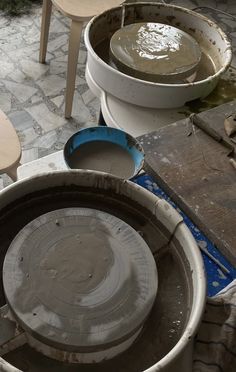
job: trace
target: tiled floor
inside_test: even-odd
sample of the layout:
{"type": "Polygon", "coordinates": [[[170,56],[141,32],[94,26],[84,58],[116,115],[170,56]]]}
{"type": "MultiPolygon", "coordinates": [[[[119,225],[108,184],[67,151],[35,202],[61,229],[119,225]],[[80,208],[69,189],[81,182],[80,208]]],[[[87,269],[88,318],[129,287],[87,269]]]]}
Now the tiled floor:
{"type": "MultiPolygon", "coordinates": [[[[76,86],[72,116],[70,120],[64,119],[64,94],[66,82],[67,53],[68,43],[69,20],[56,11],[53,11],[47,57],[47,64],[43,65],[38,63],[41,11],[40,6],[35,6],[30,14],[17,18],[7,18],[0,14],[0,108],[9,116],[19,135],[22,147],[22,163],[28,162],[61,149],[68,138],[80,128],[96,124],[99,110],[99,101],[89,90],[84,77],[86,58],[86,50],[82,39],[78,64],[76,86]]],[[[213,17],[230,36],[233,42],[234,47],[236,47],[236,20],[215,10],[221,10],[236,15],[236,4],[234,0],[170,0],[166,1],[190,8],[198,6],[206,6],[214,8],[201,10],[206,14],[213,17]]],[[[228,74],[228,78],[235,79],[236,59],[235,54],[232,64],[232,69],[228,74]]],[[[12,181],[5,175],[1,175],[0,180],[0,189],[12,181]]]]}

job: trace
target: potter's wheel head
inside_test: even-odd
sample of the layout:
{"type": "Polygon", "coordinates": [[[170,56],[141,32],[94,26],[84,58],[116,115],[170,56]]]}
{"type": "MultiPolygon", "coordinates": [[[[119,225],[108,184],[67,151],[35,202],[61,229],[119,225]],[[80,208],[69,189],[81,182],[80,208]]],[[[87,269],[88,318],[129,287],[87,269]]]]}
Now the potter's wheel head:
{"type": "Polygon", "coordinates": [[[155,262],[149,248],[143,238],[129,225],[113,215],[95,209],[85,208],[65,208],[44,214],[32,221],[21,230],[11,244],[5,258],[3,272],[4,289],[7,301],[15,317],[23,329],[37,340],[60,350],[76,353],[102,353],[104,358],[110,357],[105,353],[113,347],[113,356],[128,347],[138,335],[153,305],[157,291],[157,274],[155,262]]]}
{"type": "Polygon", "coordinates": [[[201,59],[201,50],[196,40],[186,32],[177,28],[166,24],[149,22],[138,23],[130,24],[120,29],[113,34],[110,43],[110,54],[112,60],[119,70],[132,76],[145,80],[167,83],[171,82],[175,83],[190,77],[195,73],[201,59]]]}

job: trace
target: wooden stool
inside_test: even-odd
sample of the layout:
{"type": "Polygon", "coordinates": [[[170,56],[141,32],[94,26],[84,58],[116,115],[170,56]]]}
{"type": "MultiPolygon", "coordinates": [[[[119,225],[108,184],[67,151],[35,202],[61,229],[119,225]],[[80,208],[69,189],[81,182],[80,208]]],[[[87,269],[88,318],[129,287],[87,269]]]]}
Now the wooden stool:
{"type": "Polygon", "coordinates": [[[83,23],[89,20],[94,16],[110,8],[117,6],[125,0],[43,0],[40,46],[40,53],[39,60],[41,63],[45,63],[50,22],[52,6],[52,4],[67,17],[71,18],[71,27],[70,31],[68,55],[67,78],[65,102],[65,117],[67,118],[71,117],[72,106],[75,86],[75,82],[77,65],[79,50],[81,34],[83,23]]]}
{"type": "Polygon", "coordinates": [[[5,114],[0,110],[0,173],[6,173],[10,176],[14,182],[17,178],[17,167],[21,164],[19,163],[21,156],[21,148],[19,140],[15,130],[12,124],[5,114]]]}

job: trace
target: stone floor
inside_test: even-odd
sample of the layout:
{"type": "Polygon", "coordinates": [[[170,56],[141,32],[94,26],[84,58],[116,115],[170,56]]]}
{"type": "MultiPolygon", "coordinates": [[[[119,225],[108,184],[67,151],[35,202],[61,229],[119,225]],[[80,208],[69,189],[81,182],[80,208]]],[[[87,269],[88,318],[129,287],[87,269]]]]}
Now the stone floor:
{"type": "MultiPolygon", "coordinates": [[[[47,63],[43,65],[38,63],[41,13],[41,7],[35,5],[30,14],[17,18],[9,18],[0,14],[0,108],[8,115],[17,131],[22,145],[22,163],[31,161],[63,148],[66,141],[72,134],[80,128],[96,125],[99,109],[99,101],[90,91],[85,80],[86,49],[82,39],[77,71],[76,88],[73,107],[72,118],[67,121],[64,117],[64,96],[66,80],[69,20],[54,9],[51,24],[47,58],[47,63]]],[[[209,7],[213,9],[200,9],[201,12],[214,18],[229,35],[233,42],[234,47],[236,47],[236,18],[232,18],[226,14],[217,12],[221,10],[236,15],[236,0],[172,0],[164,2],[172,3],[194,9],[196,6],[209,7]]],[[[5,175],[1,175],[0,180],[0,190],[12,181],[5,175]]],[[[232,62],[231,74],[236,68],[236,53],[232,62]]]]}

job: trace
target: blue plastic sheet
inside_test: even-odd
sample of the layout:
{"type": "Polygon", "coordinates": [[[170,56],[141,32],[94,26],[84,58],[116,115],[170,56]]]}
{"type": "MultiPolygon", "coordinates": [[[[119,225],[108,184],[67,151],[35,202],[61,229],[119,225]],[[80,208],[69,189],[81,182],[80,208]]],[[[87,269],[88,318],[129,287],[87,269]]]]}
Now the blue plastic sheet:
{"type": "Polygon", "coordinates": [[[158,196],[168,201],[182,216],[186,224],[190,230],[197,242],[203,246],[207,248],[207,250],[229,270],[229,273],[224,272],[220,267],[209,258],[206,254],[202,253],[203,258],[205,266],[207,276],[208,288],[208,292],[207,294],[210,298],[216,294],[228,285],[232,280],[236,278],[236,268],[234,268],[220,252],[211,242],[192,222],[178,207],[170,198],[157,184],[150,176],[146,174],[142,174],[134,179],[133,181],[158,196]]]}

